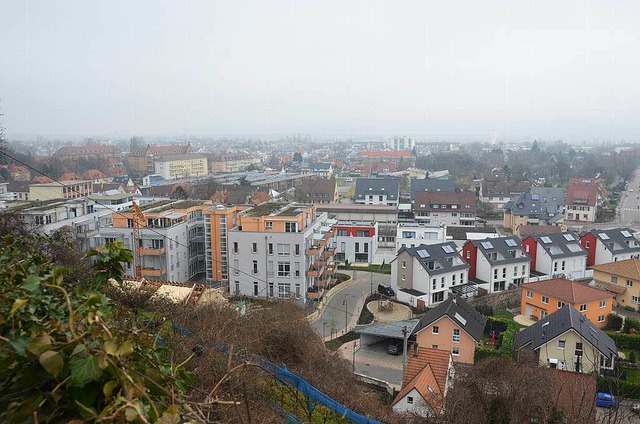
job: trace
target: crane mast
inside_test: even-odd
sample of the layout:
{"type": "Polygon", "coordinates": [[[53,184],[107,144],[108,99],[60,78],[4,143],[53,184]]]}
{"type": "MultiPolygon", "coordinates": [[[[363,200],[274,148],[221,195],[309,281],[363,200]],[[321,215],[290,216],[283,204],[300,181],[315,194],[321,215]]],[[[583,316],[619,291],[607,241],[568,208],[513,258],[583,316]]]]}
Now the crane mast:
{"type": "Polygon", "coordinates": [[[133,218],[133,243],[135,274],[135,279],[140,279],[142,276],[142,268],[140,250],[140,228],[144,226],[145,221],[145,217],[143,213],[135,201],[132,202],[133,218]]]}

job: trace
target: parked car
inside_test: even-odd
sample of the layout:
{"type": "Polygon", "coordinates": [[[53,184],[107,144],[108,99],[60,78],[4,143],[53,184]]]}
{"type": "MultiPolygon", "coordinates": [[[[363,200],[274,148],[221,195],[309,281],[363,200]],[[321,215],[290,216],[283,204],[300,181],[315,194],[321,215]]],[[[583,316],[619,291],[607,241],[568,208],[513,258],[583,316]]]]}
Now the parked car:
{"type": "Polygon", "coordinates": [[[599,407],[614,409],[618,407],[618,401],[612,394],[600,392],[596,394],[596,406],[599,407]]]}
{"type": "Polygon", "coordinates": [[[403,349],[402,341],[396,341],[387,346],[387,353],[393,355],[399,355],[402,353],[403,349]]]}
{"type": "Polygon", "coordinates": [[[393,289],[388,285],[383,284],[379,284],[378,287],[378,293],[382,294],[383,295],[391,297],[396,295],[393,289]]]}

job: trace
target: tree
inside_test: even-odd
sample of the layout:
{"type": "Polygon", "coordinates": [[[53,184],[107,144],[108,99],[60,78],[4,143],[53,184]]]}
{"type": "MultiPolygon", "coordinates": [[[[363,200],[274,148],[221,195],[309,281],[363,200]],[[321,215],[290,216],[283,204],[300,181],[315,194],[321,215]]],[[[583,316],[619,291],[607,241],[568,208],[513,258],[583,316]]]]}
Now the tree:
{"type": "Polygon", "coordinates": [[[303,161],[302,155],[298,152],[295,152],[292,159],[293,162],[300,163],[303,161]]]}

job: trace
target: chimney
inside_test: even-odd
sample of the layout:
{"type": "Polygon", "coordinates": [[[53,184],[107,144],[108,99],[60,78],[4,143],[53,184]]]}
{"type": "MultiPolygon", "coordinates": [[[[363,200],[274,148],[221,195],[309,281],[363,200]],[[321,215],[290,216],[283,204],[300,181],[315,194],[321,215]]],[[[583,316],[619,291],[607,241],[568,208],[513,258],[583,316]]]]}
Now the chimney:
{"type": "Polygon", "coordinates": [[[413,346],[414,347],[413,351],[414,349],[413,355],[414,357],[418,357],[418,342],[416,341],[413,346]]]}

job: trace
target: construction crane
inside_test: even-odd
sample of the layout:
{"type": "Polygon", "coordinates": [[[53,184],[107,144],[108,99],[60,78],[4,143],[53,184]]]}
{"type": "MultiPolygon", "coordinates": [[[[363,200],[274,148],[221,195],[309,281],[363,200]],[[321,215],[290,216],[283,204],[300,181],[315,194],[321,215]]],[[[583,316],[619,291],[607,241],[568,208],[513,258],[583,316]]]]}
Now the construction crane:
{"type": "Polygon", "coordinates": [[[140,279],[142,276],[142,268],[140,250],[140,228],[144,226],[145,221],[145,217],[143,213],[135,201],[132,202],[133,218],[133,250],[134,254],[135,276],[136,279],[140,279]]]}

